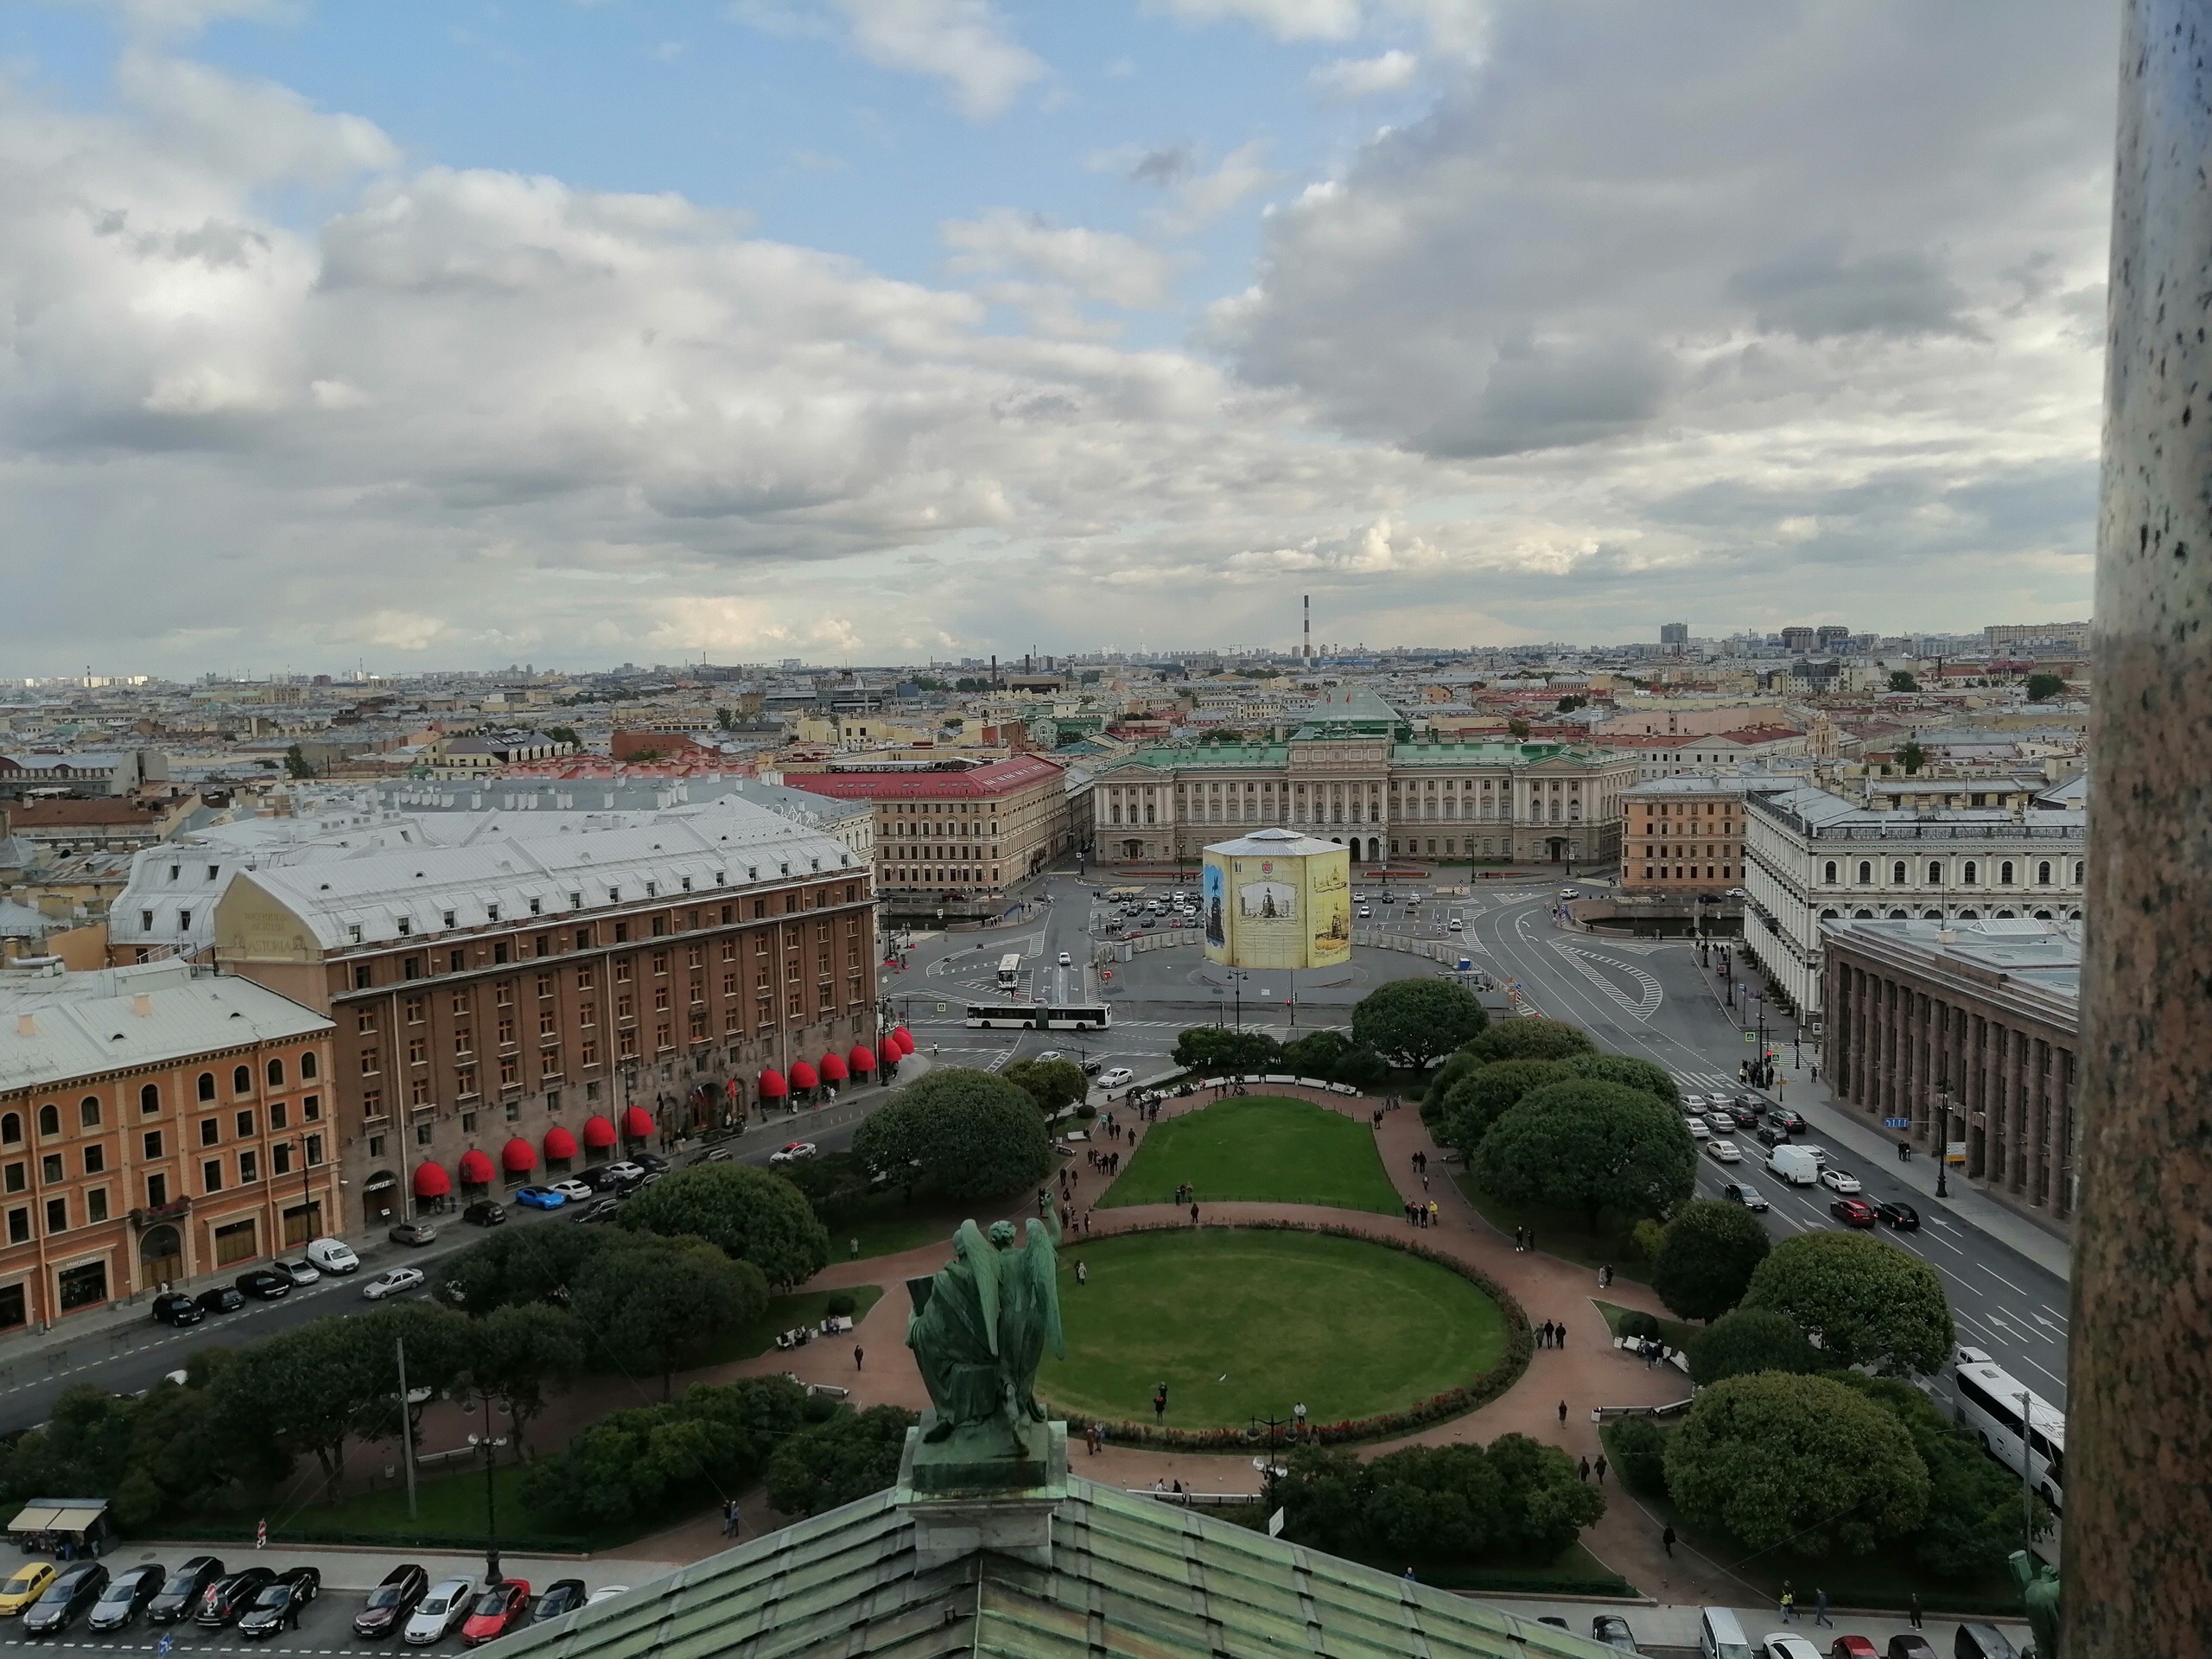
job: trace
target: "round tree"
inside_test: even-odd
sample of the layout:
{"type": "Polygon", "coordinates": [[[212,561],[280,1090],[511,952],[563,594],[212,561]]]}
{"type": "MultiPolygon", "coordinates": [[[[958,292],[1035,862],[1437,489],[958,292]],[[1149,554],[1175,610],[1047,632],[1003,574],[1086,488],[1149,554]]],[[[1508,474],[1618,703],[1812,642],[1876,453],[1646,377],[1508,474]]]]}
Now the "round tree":
{"type": "Polygon", "coordinates": [[[1030,1095],[1001,1077],[968,1068],[936,1069],[864,1121],[854,1139],[853,1154],[861,1163],[893,1179],[924,1181],[956,1201],[1001,1198],[1041,1182],[1052,1165],[1049,1135],[1030,1095]]]}
{"type": "Polygon", "coordinates": [[[1017,1061],[1007,1066],[1001,1075],[1031,1096],[1038,1109],[1050,1116],[1069,1106],[1081,1103],[1087,1096],[1089,1081],[1076,1062],[1061,1059],[1017,1061]]]}
{"type": "Polygon", "coordinates": [[[1443,1097],[1439,1139],[1470,1155],[1500,1116],[1535,1089],[1567,1079],[1571,1074],[1559,1063],[1539,1060],[1513,1060],[1478,1065],[1457,1082],[1443,1097]]]}
{"type": "Polygon", "coordinates": [[[1769,1371],[1809,1374],[1827,1369],[1820,1354],[1789,1317],[1770,1309],[1738,1309],[1718,1319],[1710,1328],[1699,1333],[1688,1350],[1692,1380],[1701,1387],[1733,1376],[1769,1371]]]}
{"type": "Polygon", "coordinates": [[[1591,1052],[1571,1055],[1560,1063],[1572,1074],[1597,1080],[1616,1083],[1652,1094],[1669,1105],[1680,1109],[1680,1090],[1673,1074],[1656,1063],[1631,1056],[1613,1053],[1591,1052]]]}
{"type": "Polygon", "coordinates": [[[804,1194],[779,1174],[734,1162],[697,1165],[670,1173],[627,1200],[620,1214],[624,1225],[667,1237],[697,1236],[716,1245],[733,1259],[751,1262],[772,1287],[789,1289],[826,1266],[830,1249],[828,1233],[804,1194]]]}
{"type": "Polygon", "coordinates": [[[1445,979],[1398,980],[1382,986],[1354,1005],[1351,1038],[1355,1046],[1370,1046],[1391,1065],[1405,1070],[1425,1070],[1437,1060],[1484,1032],[1489,1021],[1478,998],[1465,988],[1445,979]]]}
{"type": "Polygon", "coordinates": [[[1452,1087],[1486,1062],[1470,1050],[1464,1047],[1446,1058],[1430,1077],[1424,1090],[1423,1103],[1425,1107],[1439,1107],[1452,1087]]]}
{"type": "Polygon", "coordinates": [[[1704,1199],[1685,1205],[1672,1218],[1653,1268],[1651,1286],[1673,1312],[1684,1318],[1711,1321],[1737,1306],[1757,1268],[1771,1251],[1771,1242],[1758,1217],[1739,1205],[1704,1199]]]}
{"type": "Polygon", "coordinates": [[[1746,1308],[1770,1308],[1786,1315],[1832,1359],[1841,1365],[1870,1365],[1884,1375],[1932,1374],[1946,1361],[1955,1341],[1953,1321],[1936,1270],[1892,1244],[1860,1232],[1824,1231],[1795,1236],[1776,1247],[1753,1275],[1740,1305],[1746,1308]]]}
{"type": "Polygon", "coordinates": [[[1580,1210],[1594,1231],[1600,1211],[1611,1210],[1629,1217],[1664,1217],[1694,1191],[1697,1154],[1680,1116],[1648,1094],[1611,1084],[1576,1079],[1535,1089],[1502,1116],[1478,1144],[1471,1163],[1484,1189],[1507,1204],[1580,1210]]]}
{"type": "Polygon", "coordinates": [[[1512,1059],[1564,1060],[1575,1055],[1595,1052],[1595,1045],[1586,1033],[1570,1022],[1537,1018],[1520,1018],[1499,1022],[1485,1030],[1469,1046],[1471,1052],[1486,1063],[1512,1059]]]}
{"type": "Polygon", "coordinates": [[[1860,1392],[1827,1377],[1771,1374],[1736,1376],[1701,1390],[1665,1452],[1668,1493],[1688,1517],[1719,1527],[1754,1551],[1788,1545],[1793,1553],[1816,1556],[1834,1551],[1862,1554],[1915,1530],[1931,1497],[1929,1475],[1903,1423],[1860,1392]]]}

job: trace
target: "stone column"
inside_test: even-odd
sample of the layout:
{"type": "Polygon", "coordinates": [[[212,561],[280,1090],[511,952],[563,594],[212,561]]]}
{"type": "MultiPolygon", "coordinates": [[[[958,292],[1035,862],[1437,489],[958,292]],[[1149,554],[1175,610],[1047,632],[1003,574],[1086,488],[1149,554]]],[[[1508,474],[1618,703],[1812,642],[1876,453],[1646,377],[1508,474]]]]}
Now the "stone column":
{"type": "Polygon", "coordinates": [[[2212,1080],[2205,992],[2212,951],[2203,922],[2212,906],[2212,405],[2205,296],[2212,285],[2212,12],[2203,0],[2129,0],[2125,14],[2110,285],[2107,395],[2093,650],[2098,696],[2092,717],[2087,929],[2082,995],[2082,1187],[2072,1300],[2064,1558],[2066,1659],[2202,1659],[2212,1648],[2212,1148],[2203,1131],[2212,1080]]]}

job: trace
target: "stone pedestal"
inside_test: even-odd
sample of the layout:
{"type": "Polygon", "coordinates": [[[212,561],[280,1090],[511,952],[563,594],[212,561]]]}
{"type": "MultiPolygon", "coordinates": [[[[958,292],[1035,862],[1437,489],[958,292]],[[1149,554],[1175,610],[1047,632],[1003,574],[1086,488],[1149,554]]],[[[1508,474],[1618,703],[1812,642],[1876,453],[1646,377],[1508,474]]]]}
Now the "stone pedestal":
{"type": "Polygon", "coordinates": [[[961,1428],[936,1443],[928,1438],[938,1424],[938,1414],[931,1410],[907,1436],[893,1500],[915,1525],[915,1548],[925,1569],[984,1549],[1050,1565],[1052,1511],[1066,1495],[1068,1470],[1065,1425],[1059,1422],[1000,1423],[961,1428]]]}

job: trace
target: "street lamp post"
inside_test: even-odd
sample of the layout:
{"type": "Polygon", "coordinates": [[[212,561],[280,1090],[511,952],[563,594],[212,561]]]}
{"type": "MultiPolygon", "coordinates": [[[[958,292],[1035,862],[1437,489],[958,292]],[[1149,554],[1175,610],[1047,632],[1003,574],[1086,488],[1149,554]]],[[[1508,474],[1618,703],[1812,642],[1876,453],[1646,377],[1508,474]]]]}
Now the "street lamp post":
{"type": "Polygon", "coordinates": [[[1938,1116],[1936,1154],[1938,1159],[1938,1173],[1935,1195],[1939,1198],[1948,1198],[1948,1179],[1949,1128],[1951,1109],[1950,1096],[1947,1087],[1939,1085],[1936,1096],[1938,1116]]]}
{"type": "Polygon", "coordinates": [[[495,1465],[497,1450],[508,1443],[506,1437],[495,1436],[493,1432],[493,1396],[486,1393],[464,1391],[458,1401],[465,1413],[482,1408],[485,1432],[480,1435],[473,1432],[467,1435],[468,1445],[483,1452],[486,1484],[486,1556],[487,1584],[498,1584],[504,1578],[496,1534],[496,1493],[495,1465]]]}

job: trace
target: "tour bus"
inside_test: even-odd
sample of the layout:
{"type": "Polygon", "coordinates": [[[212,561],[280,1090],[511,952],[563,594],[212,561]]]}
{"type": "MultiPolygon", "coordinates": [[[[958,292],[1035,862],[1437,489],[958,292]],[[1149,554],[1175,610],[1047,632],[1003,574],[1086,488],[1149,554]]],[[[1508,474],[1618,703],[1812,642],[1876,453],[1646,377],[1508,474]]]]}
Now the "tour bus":
{"type": "Polygon", "coordinates": [[[1104,1030],[1111,1025],[1110,1010],[1103,1004],[1077,1005],[1050,1005],[1010,1001],[1000,1003],[975,1003],[968,1006],[965,1024],[970,1029],[1104,1030]]]}
{"type": "Polygon", "coordinates": [[[1019,980],[1021,957],[1018,953],[1009,953],[1000,959],[997,970],[997,983],[1002,987],[1014,986],[1019,980]]]}
{"type": "Polygon", "coordinates": [[[1955,1352],[1955,1391],[1959,1420],[1975,1433],[1984,1450],[2018,1473],[2025,1472],[2037,1496],[2054,1514],[2062,1514],[2065,1419],[2063,1411],[2028,1390],[1980,1350],[1962,1346],[1955,1352]],[[2023,1405],[2027,1408],[2024,1444],[2023,1405]]]}

